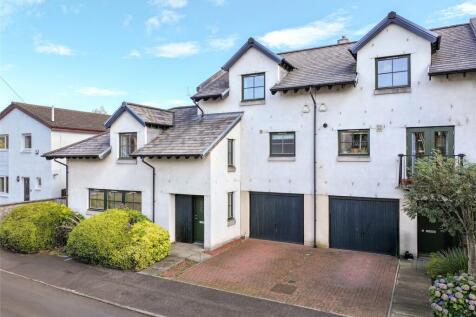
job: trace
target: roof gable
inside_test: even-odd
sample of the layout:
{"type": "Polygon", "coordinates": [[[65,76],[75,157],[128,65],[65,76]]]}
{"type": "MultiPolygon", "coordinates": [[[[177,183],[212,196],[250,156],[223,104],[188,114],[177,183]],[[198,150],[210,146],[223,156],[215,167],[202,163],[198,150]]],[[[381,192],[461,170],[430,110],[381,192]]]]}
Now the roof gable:
{"type": "Polygon", "coordinates": [[[121,116],[123,112],[127,112],[131,114],[142,126],[147,126],[169,127],[173,126],[174,117],[174,113],[172,111],[131,103],[123,102],[121,105],[114,113],[105,123],[105,128],[110,128],[113,123],[121,116]]]}
{"type": "Polygon", "coordinates": [[[24,113],[52,130],[60,131],[89,132],[97,133],[105,131],[104,124],[108,117],[108,115],[74,110],[37,105],[15,102],[13,102],[0,113],[0,120],[13,110],[16,109],[24,113]]]}
{"type": "Polygon", "coordinates": [[[263,45],[254,39],[255,38],[250,37],[246,43],[222,66],[222,70],[228,71],[251,47],[256,49],[269,58],[284,68],[289,71],[295,67],[288,62],[287,62],[285,58],[274,53],[263,45]]]}
{"type": "Polygon", "coordinates": [[[356,57],[358,51],[363,47],[378,34],[384,29],[391,24],[395,24],[429,41],[432,45],[433,52],[439,49],[440,35],[427,29],[420,26],[398,15],[393,11],[392,11],[365,35],[348,50],[356,57]]]}

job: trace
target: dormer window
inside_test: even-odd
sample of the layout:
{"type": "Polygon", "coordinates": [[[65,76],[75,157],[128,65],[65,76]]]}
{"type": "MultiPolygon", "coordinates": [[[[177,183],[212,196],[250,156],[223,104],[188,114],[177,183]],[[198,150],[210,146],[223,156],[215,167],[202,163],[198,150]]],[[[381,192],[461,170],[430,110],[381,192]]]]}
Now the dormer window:
{"type": "Polygon", "coordinates": [[[397,88],[410,86],[410,55],[406,55],[402,56],[397,56],[381,58],[376,58],[376,89],[397,88]]]}
{"type": "Polygon", "coordinates": [[[257,74],[250,74],[242,76],[242,100],[244,101],[265,100],[265,73],[259,73],[257,74]]]}
{"type": "Polygon", "coordinates": [[[137,135],[136,131],[131,133],[120,133],[119,136],[119,159],[131,159],[131,153],[133,153],[137,148],[137,135]]]}

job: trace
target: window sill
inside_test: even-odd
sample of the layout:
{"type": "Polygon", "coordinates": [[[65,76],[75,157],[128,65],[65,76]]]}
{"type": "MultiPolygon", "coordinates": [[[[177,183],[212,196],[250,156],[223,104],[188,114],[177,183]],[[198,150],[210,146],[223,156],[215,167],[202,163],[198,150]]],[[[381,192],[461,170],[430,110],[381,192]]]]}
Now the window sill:
{"type": "Polygon", "coordinates": [[[8,193],[0,193],[0,197],[8,197],[9,196],[8,193]]]}
{"type": "Polygon", "coordinates": [[[268,157],[268,161],[273,162],[292,162],[296,161],[296,157],[290,157],[282,156],[284,157],[276,156],[270,156],[272,157],[268,157]]]}
{"type": "Polygon", "coordinates": [[[103,211],[104,210],[99,210],[89,209],[86,211],[86,215],[89,216],[93,216],[99,213],[102,213],[103,211]]]}
{"type": "Polygon", "coordinates": [[[41,191],[41,188],[35,188],[35,191],[41,191]]]}
{"type": "Polygon", "coordinates": [[[0,152],[8,152],[8,149],[0,149],[0,152]]]}
{"type": "Polygon", "coordinates": [[[232,219],[228,219],[227,224],[228,226],[232,226],[236,224],[236,221],[233,217],[232,219]]]}
{"type": "Polygon", "coordinates": [[[375,89],[374,91],[374,95],[396,94],[403,93],[411,93],[411,87],[397,87],[395,88],[389,88],[375,89]]]}
{"type": "Polygon", "coordinates": [[[235,172],[236,171],[236,167],[234,166],[228,166],[228,172],[235,172]]]}
{"type": "Polygon", "coordinates": [[[252,100],[246,101],[242,100],[240,103],[240,106],[247,106],[260,105],[264,105],[266,104],[266,100],[265,99],[262,99],[258,100],[252,100]]]}
{"type": "Polygon", "coordinates": [[[338,156],[337,158],[337,162],[370,162],[371,160],[372,159],[368,156],[354,156],[348,155],[350,156],[338,156]]]}
{"type": "Polygon", "coordinates": [[[115,162],[117,162],[117,164],[128,164],[137,165],[137,160],[135,159],[119,159],[115,162]]]}
{"type": "Polygon", "coordinates": [[[21,150],[21,153],[32,153],[32,150],[30,149],[25,149],[21,150]]]}

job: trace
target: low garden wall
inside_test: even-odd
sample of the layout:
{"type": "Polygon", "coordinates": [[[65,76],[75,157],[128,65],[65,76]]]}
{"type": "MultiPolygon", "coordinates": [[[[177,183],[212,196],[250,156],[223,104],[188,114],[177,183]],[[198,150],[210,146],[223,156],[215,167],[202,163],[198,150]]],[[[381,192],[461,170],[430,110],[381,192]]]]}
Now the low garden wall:
{"type": "Polygon", "coordinates": [[[0,205],[0,219],[1,219],[6,215],[14,208],[18,206],[23,205],[29,204],[37,202],[43,202],[50,201],[55,202],[60,204],[64,204],[66,203],[66,199],[62,198],[54,198],[52,199],[40,200],[25,202],[6,204],[0,205]]]}

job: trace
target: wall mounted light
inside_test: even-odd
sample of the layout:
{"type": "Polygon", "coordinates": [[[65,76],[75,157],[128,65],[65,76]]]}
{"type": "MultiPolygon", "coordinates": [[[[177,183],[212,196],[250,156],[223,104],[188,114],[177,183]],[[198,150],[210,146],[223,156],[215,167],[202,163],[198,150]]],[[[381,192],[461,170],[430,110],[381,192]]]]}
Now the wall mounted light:
{"type": "Polygon", "coordinates": [[[327,107],[325,103],[321,103],[319,106],[319,112],[325,112],[327,111],[327,107]]]}
{"type": "Polygon", "coordinates": [[[309,113],[310,111],[310,107],[308,105],[304,105],[302,111],[304,113],[309,113]]]}
{"type": "Polygon", "coordinates": [[[20,176],[17,176],[16,179],[17,182],[20,182],[20,176]]]}

